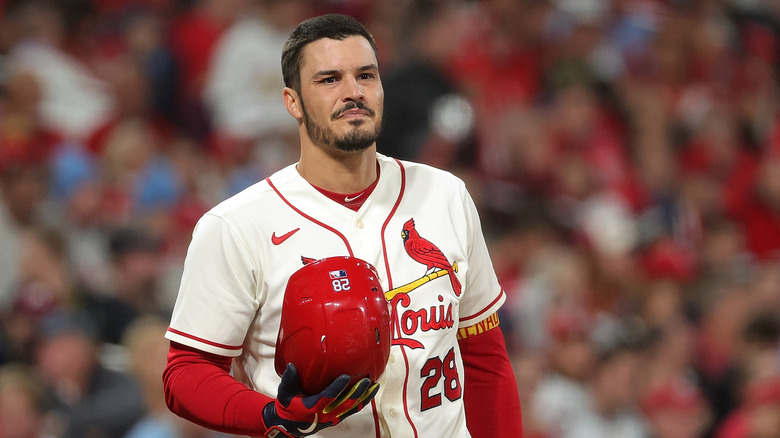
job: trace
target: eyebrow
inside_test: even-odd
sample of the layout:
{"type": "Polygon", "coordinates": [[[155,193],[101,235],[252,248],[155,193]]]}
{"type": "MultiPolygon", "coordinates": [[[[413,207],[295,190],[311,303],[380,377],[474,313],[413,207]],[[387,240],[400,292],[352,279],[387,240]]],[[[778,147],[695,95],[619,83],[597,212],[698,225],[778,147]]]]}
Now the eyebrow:
{"type": "MultiPolygon", "coordinates": [[[[334,69],[332,70],[323,70],[316,72],[312,75],[312,78],[323,76],[329,76],[338,74],[343,71],[334,69]]],[[[369,64],[356,69],[360,72],[375,70],[378,70],[378,66],[375,64],[369,64]]]]}

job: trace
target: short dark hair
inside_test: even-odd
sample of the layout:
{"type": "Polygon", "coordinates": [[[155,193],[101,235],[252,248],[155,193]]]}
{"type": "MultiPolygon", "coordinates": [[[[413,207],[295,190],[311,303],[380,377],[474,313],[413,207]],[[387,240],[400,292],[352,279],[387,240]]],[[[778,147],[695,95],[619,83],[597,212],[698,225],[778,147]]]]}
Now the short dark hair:
{"type": "Polygon", "coordinates": [[[352,36],[363,36],[369,43],[378,59],[377,48],[373,37],[361,23],[351,16],[339,14],[327,14],[307,19],[299,24],[286,41],[283,48],[281,62],[283,78],[285,86],[300,92],[301,81],[300,70],[302,63],[302,53],[305,46],[315,41],[325,38],[337,40],[343,40],[352,36]]]}

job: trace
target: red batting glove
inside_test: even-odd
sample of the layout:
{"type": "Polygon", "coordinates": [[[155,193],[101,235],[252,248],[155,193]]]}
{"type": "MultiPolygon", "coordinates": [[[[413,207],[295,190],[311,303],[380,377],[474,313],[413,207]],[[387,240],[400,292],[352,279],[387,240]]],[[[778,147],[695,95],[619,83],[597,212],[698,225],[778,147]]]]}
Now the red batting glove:
{"type": "Polygon", "coordinates": [[[372,400],[380,388],[378,383],[371,384],[368,378],[361,379],[349,389],[350,376],[344,374],[335,379],[327,388],[317,395],[305,395],[298,384],[298,372],[294,365],[290,363],[283,374],[278,389],[277,399],[273,402],[267,404],[263,410],[263,420],[268,430],[265,436],[272,438],[282,434],[288,437],[301,437],[313,434],[327,427],[334,426],[347,417],[359,411],[372,400]]]}

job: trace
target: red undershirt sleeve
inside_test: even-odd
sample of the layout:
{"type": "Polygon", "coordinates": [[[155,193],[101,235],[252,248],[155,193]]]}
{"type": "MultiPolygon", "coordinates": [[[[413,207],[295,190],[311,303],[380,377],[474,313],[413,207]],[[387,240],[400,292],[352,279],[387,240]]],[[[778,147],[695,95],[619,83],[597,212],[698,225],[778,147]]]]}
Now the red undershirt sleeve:
{"type": "Polygon", "coordinates": [[[521,405],[513,370],[507,352],[502,331],[496,326],[479,334],[468,336],[459,340],[464,366],[464,401],[467,425],[470,433],[474,438],[513,437],[522,437],[521,405]]]}
{"type": "Polygon", "coordinates": [[[172,342],[169,350],[167,365],[163,373],[164,392],[167,405],[172,412],[196,424],[221,432],[242,435],[261,436],[267,431],[262,419],[262,408],[273,399],[250,389],[233,378],[230,374],[232,358],[208,353],[176,343],[172,342]]]}

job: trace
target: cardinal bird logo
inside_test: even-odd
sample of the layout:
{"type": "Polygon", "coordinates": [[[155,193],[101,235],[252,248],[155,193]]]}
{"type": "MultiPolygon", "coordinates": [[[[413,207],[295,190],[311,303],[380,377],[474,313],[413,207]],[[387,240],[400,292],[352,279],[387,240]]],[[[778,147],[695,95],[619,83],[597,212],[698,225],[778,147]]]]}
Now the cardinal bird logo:
{"type": "Polygon", "coordinates": [[[449,277],[456,296],[460,296],[461,290],[461,284],[455,275],[453,267],[440,249],[428,240],[420,236],[415,227],[414,219],[410,218],[404,225],[401,233],[404,243],[404,247],[408,255],[414,260],[426,266],[426,274],[435,269],[446,271],[449,277]]]}

